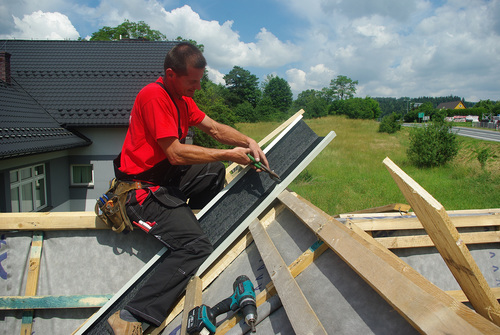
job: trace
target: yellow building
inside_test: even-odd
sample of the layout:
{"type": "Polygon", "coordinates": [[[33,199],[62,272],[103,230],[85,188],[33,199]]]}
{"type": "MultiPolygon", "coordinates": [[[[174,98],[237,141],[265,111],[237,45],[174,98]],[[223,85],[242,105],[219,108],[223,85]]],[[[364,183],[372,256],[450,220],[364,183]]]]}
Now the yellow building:
{"type": "Polygon", "coordinates": [[[438,111],[440,109],[467,109],[462,101],[452,101],[454,102],[450,102],[440,103],[437,107],[438,111]]]}

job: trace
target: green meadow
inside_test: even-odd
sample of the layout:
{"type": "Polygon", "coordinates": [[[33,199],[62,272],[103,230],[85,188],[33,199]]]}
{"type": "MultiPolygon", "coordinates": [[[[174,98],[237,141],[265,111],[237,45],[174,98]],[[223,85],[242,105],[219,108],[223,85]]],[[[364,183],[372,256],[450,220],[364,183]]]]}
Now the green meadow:
{"type": "MultiPolygon", "coordinates": [[[[500,143],[476,140],[458,136],[460,149],[456,158],[445,166],[428,169],[419,169],[409,164],[406,153],[409,143],[408,137],[409,129],[405,128],[395,134],[378,133],[378,122],[371,120],[358,120],[348,119],[342,116],[331,116],[322,118],[306,120],[307,124],[321,137],[333,130],[337,136],[309,165],[292,183],[289,188],[331,215],[344,213],[396,203],[407,203],[404,197],[382,162],[387,156],[426,190],[448,210],[500,208],[500,143]],[[477,151],[488,149],[488,158],[483,168],[477,157],[477,151]]],[[[267,123],[242,123],[237,125],[238,129],[259,141],[277,127],[279,123],[265,122],[267,123]]]]}

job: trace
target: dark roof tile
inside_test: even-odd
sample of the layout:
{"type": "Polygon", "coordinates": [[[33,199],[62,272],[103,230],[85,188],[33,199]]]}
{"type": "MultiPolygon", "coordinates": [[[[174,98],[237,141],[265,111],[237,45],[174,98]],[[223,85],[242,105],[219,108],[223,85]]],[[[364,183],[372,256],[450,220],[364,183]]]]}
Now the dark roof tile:
{"type": "Polygon", "coordinates": [[[129,115],[136,95],[142,87],[156,80],[163,72],[163,62],[166,54],[177,42],[119,41],[115,42],[73,41],[42,41],[0,40],[0,50],[11,53],[11,72],[13,80],[21,86],[61,124],[70,127],[101,126],[127,126],[129,115]],[[106,117],[102,117],[103,112],[106,117]]]}
{"type": "Polygon", "coordinates": [[[32,154],[67,149],[87,145],[91,143],[88,139],[81,138],[63,127],[44,110],[41,106],[16,84],[7,84],[0,81],[0,159],[15,157],[32,154]]]}

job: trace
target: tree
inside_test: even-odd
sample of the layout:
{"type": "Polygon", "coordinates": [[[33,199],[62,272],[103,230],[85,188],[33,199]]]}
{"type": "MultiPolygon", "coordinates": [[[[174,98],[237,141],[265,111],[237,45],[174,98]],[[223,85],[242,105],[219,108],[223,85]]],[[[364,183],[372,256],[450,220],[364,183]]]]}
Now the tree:
{"type": "Polygon", "coordinates": [[[255,109],[255,114],[256,114],[259,121],[265,121],[263,122],[276,120],[278,118],[279,112],[274,106],[273,108],[273,103],[270,97],[266,96],[259,100],[259,101],[255,109]]]}
{"type": "Polygon", "coordinates": [[[258,100],[260,97],[260,92],[258,84],[258,78],[247,70],[244,69],[238,66],[234,66],[232,70],[228,74],[223,77],[226,83],[227,91],[226,101],[227,101],[230,107],[234,107],[246,101],[248,101],[254,108],[257,104],[258,100]]]}
{"type": "Polygon", "coordinates": [[[330,85],[331,95],[338,100],[342,100],[352,98],[356,92],[356,85],[358,85],[358,80],[354,81],[347,77],[342,75],[338,75],[336,79],[331,79],[330,85]]]}
{"type": "Polygon", "coordinates": [[[197,41],[190,39],[186,39],[180,36],[179,35],[176,39],[176,41],[183,42],[188,42],[194,45],[203,53],[204,51],[204,45],[202,44],[198,44],[197,41]]]}
{"type": "Polygon", "coordinates": [[[304,109],[305,113],[304,117],[311,118],[321,117],[328,115],[328,101],[323,97],[323,93],[321,91],[317,91],[313,89],[309,89],[304,91],[299,94],[293,105],[296,110],[304,109]]]}
{"type": "Polygon", "coordinates": [[[338,100],[332,103],[331,107],[330,114],[343,114],[347,116],[352,119],[374,119],[378,118],[381,112],[379,107],[378,102],[371,98],[368,97],[364,98],[354,98],[346,100],[338,100]]]}
{"type": "Polygon", "coordinates": [[[130,22],[127,18],[124,22],[116,27],[111,27],[105,26],[96,32],[93,33],[90,39],[92,41],[114,41],[126,38],[129,39],[145,39],[151,41],[161,41],[166,40],[166,36],[160,32],[156,30],[152,30],[148,24],[143,21],[136,22],[130,22]]]}
{"type": "Polygon", "coordinates": [[[263,92],[263,97],[269,97],[271,101],[271,105],[278,110],[283,114],[285,114],[291,106],[293,101],[293,94],[291,90],[290,86],[286,80],[277,76],[268,76],[267,84],[265,86],[263,92]]]}
{"type": "MultiPolygon", "coordinates": [[[[205,78],[202,82],[202,89],[195,92],[194,97],[193,97],[199,108],[205,112],[211,118],[221,123],[234,127],[236,122],[236,117],[229,107],[224,103],[223,92],[225,89],[222,85],[218,85],[205,78]]],[[[220,143],[202,131],[197,128],[194,128],[195,135],[193,140],[194,144],[214,148],[225,148],[229,147],[220,143]]]]}

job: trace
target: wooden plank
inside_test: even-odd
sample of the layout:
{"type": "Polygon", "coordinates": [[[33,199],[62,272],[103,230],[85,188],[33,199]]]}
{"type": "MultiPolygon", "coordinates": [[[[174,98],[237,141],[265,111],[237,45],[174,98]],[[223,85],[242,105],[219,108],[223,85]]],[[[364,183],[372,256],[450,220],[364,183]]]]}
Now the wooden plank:
{"type": "MultiPolygon", "coordinates": [[[[409,236],[381,237],[375,237],[375,239],[385,247],[389,249],[402,249],[407,248],[430,247],[435,246],[433,241],[429,235],[413,235],[409,236]]],[[[479,244],[496,243],[500,242],[500,231],[490,231],[486,232],[460,233],[461,239],[465,244],[479,244]]]]}
{"type": "MultiPolygon", "coordinates": [[[[395,218],[395,213],[364,213],[360,214],[339,214],[333,216],[336,218],[364,219],[379,218],[395,218]]],[[[500,214],[500,208],[493,209],[483,209],[461,210],[451,210],[445,211],[450,215],[470,215],[468,216],[477,215],[491,215],[500,214]]],[[[411,213],[399,213],[398,217],[404,218],[409,217],[415,217],[414,213],[410,212],[411,213]]]]}
{"type": "Polygon", "coordinates": [[[181,326],[181,330],[180,335],[187,335],[186,329],[189,311],[190,312],[194,307],[202,305],[202,284],[201,279],[197,276],[193,276],[190,280],[188,284],[186,289],[184,309],[181,326]]]}
{"type": "MultiPolygon", "coordinates": [[[[262,147],[266,144],[273,138],[276,136],[293,122],[298,118],[302,116],[305,111],[301,109],[279,126],[266,136],[265,138],[258,142],[258,146],[262,147]]],[[[238,168],[241,169],[241,165],[235,163],[231,163],[226,169],[226,182],[228,183],[232,181],[238,173],[232,171],[238,168]]]]}
{"type": "Polygon", "coordinates": [[[0,213],[0,230],[6,231],[25,230],[33,231],[42,230],[46,231],[51,230],[74,230],[97,229],[109,229],[109,227],[97,217],[95,213],[90,211],[82,211],[78,212],[41,212],[19,213],[0,213]]]}
{"type": "MultiPolygon", "coordinates": [[[[42,250],[43,242],[43,232],[35,232],[34,231],[31,246],[28,272],[25,292],[25,296],[35,296],[37,292],[38,282],[40,270],[40,262],[42,250]]],[[[32,327],[34,311],[32,310],[25,310],[22,316],[21,335],[31,334],[32,331],[32,327]]]]}
{"type": "Polygon", "coordinates": [[[381,246],[364,232],[362,237],[325,213],[318,210],[303,200],[299,200],[288,191],[283,191],[278,198],[361,277],[408,321],[416,329],[420,332],[426,334],[493,334],[500,333],[500,327],[487,320],[466,306],[460,303],[441,290],[391,252],[381,246]]]}
{"type": "Polygon", "coordinates": [[[295,333],[300,334],[328,334],[318,319],[315,313],[285,263],[262,224],[258,220],[254,220],[249,227],[257,247],[273,283],[280,297],[280,299],[295,333]]]}
{"type": "MultiPolygon", "coordinates": [[[[406,230],[424,229],[417,217],[402,217],[398,218],[374,219],[352,220],[352,222],[365,231],[406,230]]],[[[477,227],[491,227],[500,226],[500,215],[478,215],[474,216],[463,216],[449,217],[456,228],[477,227]]]]}
{"type": "Polygon", "coordinates": [[[387,157],[383,162],[408,202],[411,206],[452,273],[477,313],[491,320],[496,324],[500,326],[500,305],[492,293],[490,288],[467,247],[442,205],[387,157]]]}
{"type": "Polygon", "coordinates": [[[408,205],[406,204],[394,203],[396,204],[390,204],[388,205],[365,209],[351,212],[344,214],[352,214],[371,213],[376,213],[397,212],[407,212],[412,208],[408,205]]]}
{"type": "Polygon", "coordinates": [[[112,294],[107,295],[82,295],[60,296],[6,296],[0,297],[0,310],[15,310],[38,309],[56,309],[79,308],[94,308],[103,306],[112,296],[112,294]]]}

